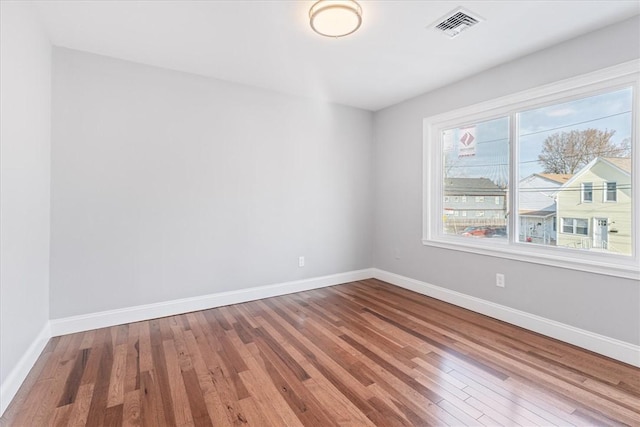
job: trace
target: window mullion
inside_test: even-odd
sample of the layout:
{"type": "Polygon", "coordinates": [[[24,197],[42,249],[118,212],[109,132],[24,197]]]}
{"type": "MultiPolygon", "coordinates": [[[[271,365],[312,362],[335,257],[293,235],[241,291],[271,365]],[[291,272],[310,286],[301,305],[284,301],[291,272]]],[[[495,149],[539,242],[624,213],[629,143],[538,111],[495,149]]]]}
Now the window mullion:
{"type": "Polygon", "coordinates": [[[518,199],[517,194],[519,170],[518,164],[519,146],[518,132],[519,128],[518,113],[514,111],[509,114],[509,178],[508,193],[509,205],[508,214],[509,243],[513,244],[518,241],[519,231],[518,199]]]}

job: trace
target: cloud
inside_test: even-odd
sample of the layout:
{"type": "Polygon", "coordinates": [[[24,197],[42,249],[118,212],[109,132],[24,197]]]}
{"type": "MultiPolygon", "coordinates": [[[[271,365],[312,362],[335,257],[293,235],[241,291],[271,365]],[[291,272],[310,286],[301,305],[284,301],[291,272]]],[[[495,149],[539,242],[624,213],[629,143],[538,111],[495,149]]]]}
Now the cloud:
{"type": "Polygon", "coordinates": [[[574,114],[578,111],[572,108],[560,108],[558,109],[552,110],[547,112],[546,115],[549,117],[561,117],[569,115],[574,114]]]}

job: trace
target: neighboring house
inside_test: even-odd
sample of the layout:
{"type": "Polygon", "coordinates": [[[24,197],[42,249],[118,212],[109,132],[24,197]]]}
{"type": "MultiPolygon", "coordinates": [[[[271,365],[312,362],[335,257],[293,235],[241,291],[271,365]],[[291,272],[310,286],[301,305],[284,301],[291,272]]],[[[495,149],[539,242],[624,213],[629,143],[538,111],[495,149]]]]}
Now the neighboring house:
{"type": "Polygon", "coordinates": [[[506,227],[506,191],[487,178],[446,178],[444,185],[444,220],[445,230],[450,233],[458,233],[468,226],[479,226],[506,227]]]}
{"type": "Polygon", "coordinates": [[[557,227],[556,206],[554,196],[557,190],[570,179],[573,175],[565,174],[535,173],[521,180],[519,184],[519,241],[551,245],[555,245],[557,238],[557,227]]]}
{"type": "Polygon", "coordinates": [[[555,193],[557,210],[559,221],[557,245],[578,248],[601,250],[626,254],[631,254],[632,247],[631,225],[632,220],[631,205],[631,158],[606,158],[598,157],[582,168],[555,193]]]}

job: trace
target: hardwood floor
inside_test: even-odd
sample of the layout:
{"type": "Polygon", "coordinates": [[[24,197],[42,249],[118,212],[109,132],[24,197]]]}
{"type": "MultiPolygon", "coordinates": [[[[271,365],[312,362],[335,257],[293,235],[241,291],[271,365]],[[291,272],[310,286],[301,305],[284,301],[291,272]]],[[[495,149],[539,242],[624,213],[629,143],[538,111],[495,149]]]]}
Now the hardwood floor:
{"type": "Polygon", "coordinates": [[[53,338],[2,419],[5,426],[95,426],[108,425],[181,426],[293,426],[524,425],[640,425],[640,369],[568,345],[504,323],[373,279],[306,292],[53,338]]]}

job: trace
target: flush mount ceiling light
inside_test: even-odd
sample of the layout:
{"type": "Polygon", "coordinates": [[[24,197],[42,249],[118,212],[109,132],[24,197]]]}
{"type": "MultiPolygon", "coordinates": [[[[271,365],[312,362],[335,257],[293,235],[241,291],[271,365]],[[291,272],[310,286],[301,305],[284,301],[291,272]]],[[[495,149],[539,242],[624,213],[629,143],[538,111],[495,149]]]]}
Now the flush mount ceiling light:
{"type": "Polygon", "coordinates": [[[311,28],[316,32],[321,35],[329,37],[342,37],[353,33],[359,28],[362,22],[362,10],[359,4],[354,0],[318,0],[311,8],[309,12],[310,22],[311,28]]]}

